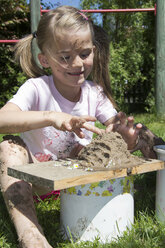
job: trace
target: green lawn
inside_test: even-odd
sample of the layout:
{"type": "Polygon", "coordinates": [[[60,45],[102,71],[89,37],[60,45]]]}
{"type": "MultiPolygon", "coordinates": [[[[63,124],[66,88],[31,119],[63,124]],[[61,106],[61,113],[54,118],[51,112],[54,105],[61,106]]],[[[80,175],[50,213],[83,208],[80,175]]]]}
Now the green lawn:
{"type": "MultiPolygon", "coordinates": [[[[93,242],[87,242],[75,243],[71,240],[72,241],[63,241],[62,237],[60,233],[60,199],[56,200],[52,199],[41,201],[36,204],[36,209],[39,220],[44,230],[46,236],[52,247],[73,248],[142,248],[161,248],[165,247],[165,224],[158,221],[155,216],[155,178],[156,172],[152,172],[135,176],[134,179],[135,193],[134,191],[135,209],[135,221],[133,225],[131,230],[125,231],[124,235],[117,240],[110,243],[104,244],[100,244],[98,238],[93,242]]],[[[13,226],[10,220],[2,197],[0,193],[0,247],[13,248],[18,247],[17,237],[13,226]]],[[[158,118],[153,115],[135,115],[135,122],[140,122],[144,124],[148,127],[156,134],[161,137],[165,140],[165,120],[158,118]]]]}

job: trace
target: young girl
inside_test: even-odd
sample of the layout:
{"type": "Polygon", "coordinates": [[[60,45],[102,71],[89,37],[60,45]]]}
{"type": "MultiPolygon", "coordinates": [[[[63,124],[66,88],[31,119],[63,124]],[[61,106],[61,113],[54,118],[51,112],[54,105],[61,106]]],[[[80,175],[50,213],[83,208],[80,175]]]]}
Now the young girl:
{"type": "Polygon", "coordinates": [[[29,183],[7,176],[7,166],[43,161],[54,160],[61,158],[72,157],[76,156],[82,147],[90,143],[93,132],[100,134],[104,131],[94,127],[94,123],[97,119],[106,126],[106,132],[113,130],[117,131],[121,134],[128,144],[128,149],[132,149],[135,145],[138,132],[141,126],[139,123],[134,129],[132,116],[128,118],[122,113],[118,113],[114,107],[114,102],[111,96],[110,83],[108,71],[109,45],[105,32],[101,28],[94,26],[90,20],[82,12],[75,8],[67,6],[63,6],[50,11],[42,16],[36,32],[20,40],[16,46],[16,57],[25,73],[31,78],[24,83],[13,97],[0,111],[0,133],[21,133],[21,138],[10,135],[4,137],[4,141],[0,145],[1,174],[0,178],[1,188],[8,210],[15,225],[19,240],[21,246],[30,248],[51,247],[48,243],[38,222],[33,203],[32,187],[29,183]],[[33,39],[36,39],[40,52],[38,56],[41,67],[34,61],[31,49],[33,39]],[[51,69],[52,75],[46,75],[45,69],[51,69]],[[92,81],[87,80],[90,75],[92,81]]]}

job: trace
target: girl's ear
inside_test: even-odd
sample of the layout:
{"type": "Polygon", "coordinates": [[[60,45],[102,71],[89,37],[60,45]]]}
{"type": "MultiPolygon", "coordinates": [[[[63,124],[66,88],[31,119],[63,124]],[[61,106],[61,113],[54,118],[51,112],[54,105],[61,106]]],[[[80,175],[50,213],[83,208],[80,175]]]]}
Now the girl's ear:
{"type": "Polygon", "coordinates": [[[94,46],[93,44],[93,52],[95,52],[96,48],[95,44],[94,46]]]}
{"type": "Polygon", "coordinates": [[[93,45],[93,53],[95,57],[96,51],[96,47],[97,46],[93,45]]]}
{"type": "Polygon", "coordinates": [[[38,58],[41,65],[45,68],[49,68],[50,67],[47,59],[45,55],[41,53],[39,55],[38,53],[38,58]]]}

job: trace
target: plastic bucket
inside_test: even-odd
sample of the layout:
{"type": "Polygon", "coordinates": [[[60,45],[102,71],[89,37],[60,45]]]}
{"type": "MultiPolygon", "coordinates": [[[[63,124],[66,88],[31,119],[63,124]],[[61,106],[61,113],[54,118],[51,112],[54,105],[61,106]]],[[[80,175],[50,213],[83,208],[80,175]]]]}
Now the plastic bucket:
{"type": "Polygon", "coordinates": [[[80,186],[67,189],[61,191],[60,197],[61,201],[61,227],[65,234],[65,238],[73,238],[73,240],[88,241],[93,241],[96,237],[100,239],[100,242],[106,243],[119,236],[125,231],[127,227],[130,227],[134,220],[134,210],[133,187],[133,177],[127,177],[123,178],[104,181],[99,182],[80,186]]]}
{"type": "MultiPolygon", "coordinates": [[[[165,221],[165,169],[163,170],[157,171],[156,180],[156,214],[159,220],[164,221],[165,221]]],[[[165,161],[165,145],[158,145],[153,147],[154,150],[157,154],[158,159],[164,161],[165,161]]]]}

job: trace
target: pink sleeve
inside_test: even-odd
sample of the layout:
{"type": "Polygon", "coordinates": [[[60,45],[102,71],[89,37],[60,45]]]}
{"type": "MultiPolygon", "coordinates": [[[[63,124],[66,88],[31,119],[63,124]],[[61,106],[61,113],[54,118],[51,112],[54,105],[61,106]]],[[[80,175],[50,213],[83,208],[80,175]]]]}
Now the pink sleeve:
{"type": "Polygon", "coordinates": [[[104,91],[100,91],[100,93],[98,95],[97,102],[96,113],[96,117],[101,123],[105,123],[106,121],[117,114],[117,112],[108,98],[103,92],[104,91]]]}
{"type": "Polygon", "coordinates": [[[8,101],[11,102],[17,105],[23,111],[33,110],[37,110],[37,102],[38,97],[37,90],[34,84],[29,80],[28,80],[21,86],[17,92],[13,97],[13,98],[8,101]]]}

